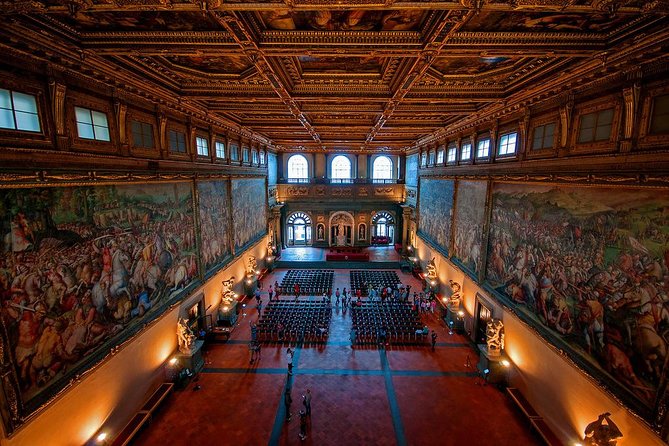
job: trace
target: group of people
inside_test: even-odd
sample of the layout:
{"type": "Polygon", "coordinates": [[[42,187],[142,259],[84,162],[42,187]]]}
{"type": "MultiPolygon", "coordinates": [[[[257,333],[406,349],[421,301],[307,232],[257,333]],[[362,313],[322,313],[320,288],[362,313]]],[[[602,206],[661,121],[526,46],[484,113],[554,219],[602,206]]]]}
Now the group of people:
{"type": "MultiPolygon", "coordinates": [[[[300,429],[299,438],[304,441],[307,437],[308,420],[311,416],[311,404],[312,396],[311,391],[308,387],[305,393],[302,397],[302,404],[304,408],[299,411],[300,421],[300,429]]],[[[293,399],[292,398],[292,388],[289,380],[285,387],[284,396],[285,416],[285,420],[287,423],[291,421],[292,417],[291,408],[293,399]]]]}

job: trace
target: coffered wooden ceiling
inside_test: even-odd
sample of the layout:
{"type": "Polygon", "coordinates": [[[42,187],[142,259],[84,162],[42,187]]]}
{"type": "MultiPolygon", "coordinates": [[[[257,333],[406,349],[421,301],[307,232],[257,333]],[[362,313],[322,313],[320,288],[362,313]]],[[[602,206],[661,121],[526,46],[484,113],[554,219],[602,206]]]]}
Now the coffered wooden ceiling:
{"type": "Polygon", "coordinates": [[[106,68],[142,76],[151,88],[163,89],[224,119],[264,135],[281,150],[399,150],[415,143],[418,139],[454,125],[466,117],[524,94],[535,94],[543,88],[556,87],[567,72],[596,58],[603,60],[638,37],[655,34],[666,40],[668,2],[625,0],[508,0],[360,1],[316,0],[252,1],[194,0],[48,0],[44,1],[0,1],[2,11],[16,19],[11,25],[51,32],[89,56],[104,60],[106,68]]]}

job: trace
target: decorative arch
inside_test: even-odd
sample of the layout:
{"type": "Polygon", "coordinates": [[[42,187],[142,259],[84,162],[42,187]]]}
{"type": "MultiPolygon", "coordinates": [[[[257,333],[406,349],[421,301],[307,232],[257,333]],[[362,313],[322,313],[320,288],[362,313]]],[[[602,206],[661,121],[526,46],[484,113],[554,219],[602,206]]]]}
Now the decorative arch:
{"type": "Polygon", "coordinates": [[[379,211],[372,216],[371,223],[371,243],[385,245],[394,243],[395,235],[395,227],[396,223],[392,214],[387,211],[379,211]]]}
{"type": "Polygon", "coordinates": [[[351,213],[344,211],[337,211],[331,215],[329,221],[330,233],[329,242],[330,246],[336,246],[353,245],[354,218],[351,213]]]}
{"type": "Polygon", "coordinates": [[[286,240],[288,246],[301,245],[312,245],[312,218],[305,212],[298,211],[290,214],[286,220],[286,240]]]}

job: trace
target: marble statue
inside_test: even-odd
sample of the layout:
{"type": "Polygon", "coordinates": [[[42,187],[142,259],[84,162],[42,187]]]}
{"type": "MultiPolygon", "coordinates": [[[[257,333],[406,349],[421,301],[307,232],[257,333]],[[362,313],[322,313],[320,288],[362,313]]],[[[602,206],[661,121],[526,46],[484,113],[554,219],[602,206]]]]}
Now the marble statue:
{"type": "Polygon", "coordinates": [[[191,352],[191,349],[196,338],[193,334],[190,328],[188,327],[187,322],[184,318],[180,318],[178,322],[177,328],[178,346],[180,352],[187,354],[191,352]]]}
{"type": "Polygon", "coordinates": [[[488,323],[486,329],[486,340],[488,352],[489,356],[493,356],[500,355],[502,350],[504,349],[504,328],[503,323],[500,319],[492,318],[488,323]]]}
{"type": "Polygon", "coordinates": [[[431,280],[435,280],[437,277],[437,270],[435,262],[435,258],[434,257],[427,263],[426,267],[427,271],[427,278],[431,280]]]}
{"type": "Polygon", "coordinates": [[[251,276],[255,275],[257,270],[258,270],[256,257],[254,256],[249,256],[247,263],[247,276],[251,276]]]}
{"type": "Polygon", "coordinates": [[[597,420],[592,422],[586,426],[584,440],[585,445],[592,446],[615,446],[617,443],[617,439],[623,437],[623,435],[615,423],[610,418],[610,413],[609,412],[599,415],[597,420]],[[607,424],[603,424],[605,420],[607,424]]]}
{"type": "Polygon", "coordinates": [[[234,301],[236,297],[235,293],[232,289],[234,285],[234,277],[231,277],[230,279],[222,281],[223,288],[222,291],[222,297],[221,302],[225,304],[230,304],[234,301]]]}
{"type": "Polygon", "coordinates": [[[461,304],[462,299],[461,290],[461,285],[453,280],[449,280],[449,284],[453,292],[449,298],[448,304],[450,308],[455,309],[459,308],[461,304]]]}

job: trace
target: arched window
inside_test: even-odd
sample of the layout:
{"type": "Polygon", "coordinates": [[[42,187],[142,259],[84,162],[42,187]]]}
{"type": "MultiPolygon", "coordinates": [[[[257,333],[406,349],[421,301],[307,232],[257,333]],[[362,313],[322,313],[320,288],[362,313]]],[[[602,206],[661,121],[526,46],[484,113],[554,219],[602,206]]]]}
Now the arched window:
{"type": "Polygon", "coordinates": [[[346,156],[342,155],[338,155],[333,158],[331,166],[331,178],[338,181],[334,182],[350,182],[351,178],[351,174],[352,168],[350,160],[346,156]]]}
{"type": "Polygon", "coordinates": [[[306,213],[300,212],[296,212],[291,214],[286,221],[288,245],[304,245],[311,244],[312,240],[312,222],[310,218],[306,213]]]}
{"type": "Polygon", "coordinates": [[[384,182],[384,180],[392,180],[392,169],[393,165],[392,161],[389,157],[385,156],[379,156],[374,160],[372,172],[372,178],[374,182],[384,182]]]}
{"type": "Polygon", "coordinates": [[[308,162],[306,158],[302,155],[294,155],[289,158],[288,163],[288,182],[308,182],[308,162]]]}

